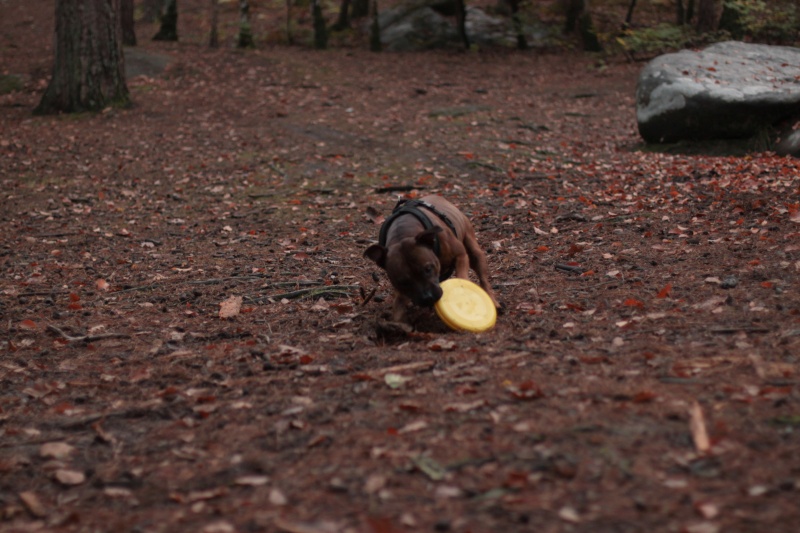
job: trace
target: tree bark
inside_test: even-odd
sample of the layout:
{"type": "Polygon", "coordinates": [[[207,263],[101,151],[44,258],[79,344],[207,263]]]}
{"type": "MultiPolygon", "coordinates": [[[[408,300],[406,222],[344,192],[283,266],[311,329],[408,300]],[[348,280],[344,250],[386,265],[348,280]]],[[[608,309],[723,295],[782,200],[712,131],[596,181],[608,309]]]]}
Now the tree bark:
{"type": "Polygon", "coordinates": [[[458,33],[466,49],[470,49],[471,45],[466,29],[466,6],[464,0],[453,0],[455,5],[457,28],[458,33]]]}
{"type": "Polygon", "coordinates": [[[370,14],[371,5],[369,0],[352,0],[352,6],[350,15],[352,19],[357,19],[365,17],[370,14]]]}
{"type": "Polygon", "coordinates": [[[583,46],[583,50],[589,52],[603,52],[603,47],[599,40],[593,21],[591,14],[587,5],[585,8],[579,19],[579,28],[583,46]]]}
{"type": "Polygon", "coordinates": [[[219,45],[218,22],[219,16],[219,0],[210,0],[210,24],[209,47],[213,48],[217,48],[219,45]]]}
{"type": "Polygon", "coordinates": [[[697,3],[697,14],[696,29],[701,33],[714,32],[718,26],[719,17],[716,0],[699,0],[697,3]]]}
{"type": "Polygon", "coordinates": [[[292,0],[286,0],[286,31],[287,43],[291,45],[294,43],[292,28],[292,8],[292,0]]]}
{"type": "Polygon", "coordinates": [[[130,103],[130,95],[126,84],[122,43],[122,33],[119,6],[120,0],[56,0],[56,41],[53,74],[48,86],[35,112],[41,114],[64,112],[76,112],[101,110],[111,105],[123,106],[130,103]]]}
{"type": "Polygon", "coordinates": [[[237,42],[237,48],[250,48],[254,47],[254,41],[249,16],[249,4],[248,0],[240,0],[240,17],[239,32],[237,42]]]}
{"type": "Polygon", "coordinates": [[[336,23],[331,27],[335,31],[341,31],[346,29],[350,27],[350,18],[349,14],[350,8],[350,0],[342,0],[340,6],[338,18],[336,23]]]}
{"type": "Polygon", "coordinates": [[[137,42],[135,32],[133,0],[121,0],[120,7],[120,13],[123,45],[128,46],[136,46],[137,42]]]}
{"type": "Polygon", "coordinates": [[[322,11],[320,0],[312,0],[312,14],[314,33],[314,47],[317,49],[326,49],[328,41],[328,33],[325,20],[322,11]]]}
{"type": "Polygon", "coordinates": [[[520,0],[508,0],[509,7],[511,12],[512,23],[516,34],[517,44],[517,50],[525,50],[529,47],[525,36],[523,24],[519,14],[520,0]]]}
{"type": "MultiPolygon", "coordinates": [[[[629,6],[626,15],[624,26],[625,28],[629,27],[632,23],[632,19],[634,10],[636,5],[636,0],[630,0],[629,6]]],[[[682,0],[678,0],[679,3],[682,0]]]]}
{"type": "Polygon", "coordinates": [[[166,0],[164,12],[161,16],[161,25],[159,31],[153,38],[153,40],[160,41],[178,41],[177,26],[178,15],[177,10],[177,0],[166,0]]]}
{"type": "Polygon", "coordinates": [[[565,8],[565,22],[563,30],[563,34],[570,34],[577,28],[579,19],[585,8],[584,4],[584,0],[565,0],[564,6],[565,8]]]}
{"type": "Polygon", "coordinates": [[[374,52],[382,52],[381,31],[379,20],[379,14],[377,0],[372,0],[372,22],[370,28],[370,50],[374,52]]]}

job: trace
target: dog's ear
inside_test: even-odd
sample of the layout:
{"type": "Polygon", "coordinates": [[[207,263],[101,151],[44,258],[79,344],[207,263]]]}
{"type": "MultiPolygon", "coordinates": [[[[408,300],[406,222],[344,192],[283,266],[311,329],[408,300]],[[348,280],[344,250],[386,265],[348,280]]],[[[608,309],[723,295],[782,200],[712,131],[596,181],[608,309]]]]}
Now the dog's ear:
{"type": "Polygon", "coordinates": [[[417,234],[415,238],[417,244],[421,245],[426,246],[432,249],[435,248],[436,235],[442,231],[442,228],[438,226],[435,226],[431,228],[417,234]]]}
{"type": "Polygon", "coordinates": [[[370,259],[376,263],[380,268],[385,268],[385,264],[387,251],[386,248],[378,244],[374,244],[367,248],[364,253],[364,256],[370,259]]]}

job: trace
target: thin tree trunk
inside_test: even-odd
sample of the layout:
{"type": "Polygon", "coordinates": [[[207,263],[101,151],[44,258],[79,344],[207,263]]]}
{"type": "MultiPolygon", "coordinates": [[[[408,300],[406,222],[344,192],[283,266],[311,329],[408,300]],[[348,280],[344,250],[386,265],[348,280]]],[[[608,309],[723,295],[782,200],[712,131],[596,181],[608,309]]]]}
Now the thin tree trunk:
{"type": "Polygon", "coordinates": [[[369,0],[352,0],[352,6],[350,15],[352,19],[357,19],[369,16],[370,14],[370,10],[372,7],[369,0]]]}
{"type": "Polygon", "coordinates": [[[291,8],[292,0],[286,0],[286,29],[287,43],[291,45],[294,41],[292,31],[291,18],[292,12],[291,8]]]}
{"type": "Polygon", "coordinates": [[[322,11],[320,0],[312,0],[312,14],[314,33],[314,47],[317,49],[327,49],[328,34],[324,17],[322,11]]]}
{"type": "Polygon", "coordinates": [[[178,17],[177,6],[177,0],[166,0],[164,12],[161,17],[161,23],[159,31],[153,38],[153,40],[160,41],[178,41],[177,26],[178,17]]]}
{"type": "Polygon", "coordinates": [[[719,16],[717,12],[716,0],[699,0],[697,4],[697,14],[696,29],[701,33],[706,33],[715,31],[717,28],[719,16]]]}
{"type": "Polygon", "coordinates": [[[250,48],[254,47],[254,41],[249,18],[249,4],[248,0],[240,0],[240,18],[239,33],[237,43],[237,48],[250,48]]]}
{"type": "Polygon", "coordinates": [[[128,46],[136,46],[137,42],[135,33],[134,12],[133,0],[121,0],[120,9],[120,13],[123,45],[128,46]]]}
{"type": "Polygon", "coordinates": [[[466,6],[464,0],[453,0],[455,4],[457,27],[458,33],[466,49],[470,49],[471,45],[466,29],[466,6]]]}
{"type": "Polygon", "coordinates": [[[219,0],[210,0],[210,24],[209,47],[216,48],[219,46],[218,24],[219,14],[219,0]]]}
{"type": "Polygon", "coordinates": [[[382,51],[381,32],[379,21],[378,5],[377,0],[373,0],[372,5],[372,21],[370,29],[370,50],[374,52],[378,52],[382,51]]]}
{"type": "Polygon", "coordinates": [[[524,32],[522,21],[519,14],[520,0],[509,0],[509,4],[511,12],[512,23],[517,37],[517,49],[521,50],[525,50],[529,47],[524,32]]]}
{"type": "MultiPolygon", "coordinates": [[[[629,27],[632,23],[632,18],[635,6],[636,6],[636,0],[630,0],[629,6],[626,14],[625,23],[624,27],[629,27]]],[[[682,0],[678,0],[679,4],[682,0]]]]}
{"type": "Polygon", "coordinates": [[[63,112],[76,112],[101,110],[111,105],[126,105],[131,101],[125,78],[121,22],[119,14],[120,0],[56,0],[56,42],[53,75],[39,105],[34,112],[41,114],[63,112]]]}
{"type": "Polygon", "coordinates": [[[583,46],[583,50],[589,52],[603,52],[603,47],[599,40],[593,21],[587,0],[584,0],[584,9],[579,18],[579,28],[583,46]]]}
{"type": "Polygon", "coordinates": [[[565,24],[563,30],[564,34],[570,34],[576,30],[580,17],[584,10],[584,0],[566,0],[565,5],[565,24]]]}
{"type": "Polygon", "coordinates": [[[338,18],[336,23],[331,28],[336,31],[341,31],[346,29],[350,27],[350,19],[349,15],[350,5],[350,0],[342,0],[340,6],[338,18]]]}

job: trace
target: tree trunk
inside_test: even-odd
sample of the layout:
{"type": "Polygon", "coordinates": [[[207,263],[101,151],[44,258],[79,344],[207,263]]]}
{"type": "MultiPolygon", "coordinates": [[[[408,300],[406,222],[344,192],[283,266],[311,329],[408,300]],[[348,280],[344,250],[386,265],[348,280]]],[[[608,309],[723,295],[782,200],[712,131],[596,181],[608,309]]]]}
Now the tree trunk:
{"type": "Polygon", "coordinates": [[[320,0],[312,0],[312,14],[314,33],[314,47],[317,49],[327,49],[328,33],[320,2],[320,0]]]}
{"type": "Polygon", "coordinates": [[[683,0],[676,0],[676,25],[681,26],[685,25],[687,21],[686,18],[683,2],[683,0]]]}
{"type": "Polygon", "coordinates": [[[369,16],[370,12],[371,5],[369,0],[352,0],[351,19],[357,19],[369,16]]]}
{"type": "Polygon", "coordinates": [[[177,26],[178,15],[177,10],[177,0],[166,0],[164,12],[161,17],[161,25],[158,33],[153,38],[153,40],[162,41],[178,41],[177,26]]]}
{"type": "Polygon", "coordinates": [[[579,29],[584,51],[591,52],[603,52],[603,47],[598,38],[589,7],[589,2],[586,0],[583,3],[583,11],[580,15],[578,23],[579,23],[579,29]]]}
{"type": "Polygon", "coordinates": [[[520,0],[508,0],[509,7],[510,7],[512,22],[516,34],[517,42],[517,50],[525,50],[529,47],[525,36],[522,21],[519,14],[520,0]]]}
{"type": "Polygon", "coordinates": [[[723,7],[719,22],[719,29],[728,32],[733,40],[742,40],[746,35],[745,27],[741,19],[741,11],[727,2],[723,2],[723,7]]]}
{"type": "Polygon", "coordinates": [[[287,43],[290,45],[294,43],[291,22],[292,9],[291,8],[292,4],[292,0],[286,0],[286,29],[287,43]]]}
{"type": "Polygon", "coordinates": [[[130,97],[125,78],[121,23],[119,15],[119,0],[56,0],[56,42],[53,75],[40,103],[35,112],[41,114],[64,112],[76,112],[101,110],[111,105],[129,105],[130,97]]]}
{"type": "Polygon", "coordinates": [[[715,0],[699,0],[697,3],[697,15],[696,28],[698,32],[703,33],[713,32],[717,29],[719,17],[715,0]]]}
{"type": "Polygon", "coordinates": [[[453,0],[455,5],[457,28],[458,33],[466,49],[470,49],[471,44],[466,29],[466,8],[464,0],[453,0]]]}
{"type": "Polygon", "coordinates": [[[219,0],[210,0],[210,24],[209,47],[213,48],[217,48],[219,45],[218,22],[219,16],[219,0]]]}
{"type": "Polygon", "coordinates": [[[249,19],[249,4],[248,0],[240,0],[240,18],[239,33],[237,41],[237,48],[254,48],[254,41],[251,27],[249,19]]]}
{"type": "Polygon", "coordinates": [[[563,30],[564,34],[570,34],[577,28],[579,19],[585,8],[584,4],[584,0],[566,0],[564,5],[565,9],[565,24],[563,30]]]}
{"type": "Polygon", "coordinates": [[[120,9],[120,13],[123,45],[128,46],[136,46],[137,42],[136,39],[134,21],[134,11],[133,0],[121,0],[120,9]]]}
{"type": "Polygon", "coordinates": [[[342,0],[340,6],[338,18],[336,23],[331,27],[335,31],[342,31],[350,27],[350,19],[349,15],[350,5],[350,0],[342,0]]]}
{"type": "MultiPolygon", "coordinates": [[[[632,22],[633,13],[636,5],[636,0],[630,0],[629,6],[626,15],[624,26],[626,28],[631,26],[632,22]]],[[[677,0],[679,4],[682,0],[677,0]]]]}
{"type": "Polygon", "coordinates": [[[373,0],[372,5],[372,22],[370,28],[370,50],[374,52],[378,52],[382,51],[381,33],[379,21],[379,16],[377,0],[373,0]]]}

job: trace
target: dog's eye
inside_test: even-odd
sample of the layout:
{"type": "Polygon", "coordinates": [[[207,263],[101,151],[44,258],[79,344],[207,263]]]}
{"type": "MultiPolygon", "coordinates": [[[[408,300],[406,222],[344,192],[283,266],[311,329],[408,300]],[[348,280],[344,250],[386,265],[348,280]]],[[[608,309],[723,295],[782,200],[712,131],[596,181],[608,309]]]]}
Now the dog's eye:
{"type": "Polygon", "coordinates": [[[425,274],[427,275],[431,275],[435,274],[435,267],[433,264],[429,264],[425,266],[425,274]]]}

